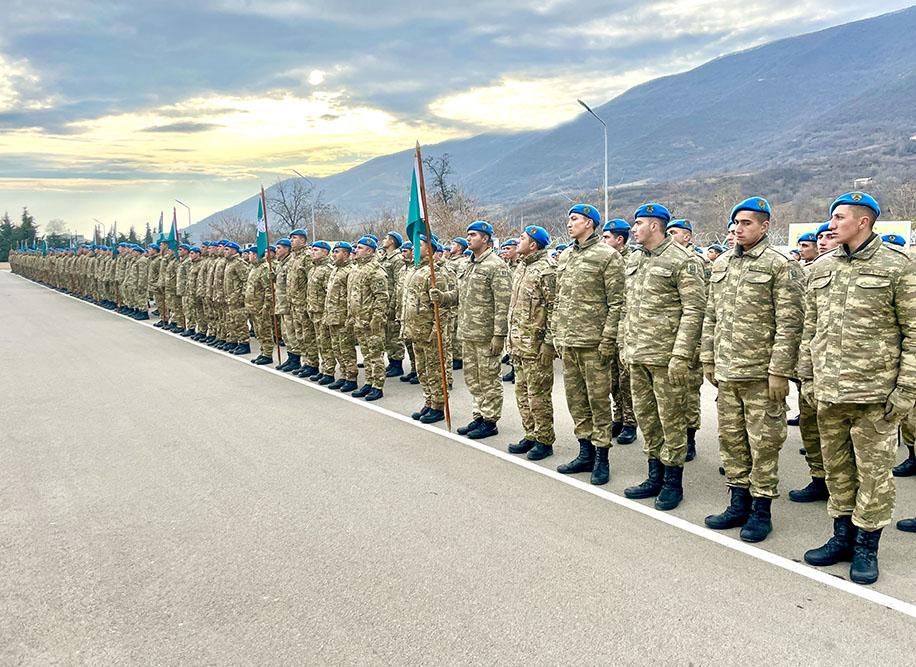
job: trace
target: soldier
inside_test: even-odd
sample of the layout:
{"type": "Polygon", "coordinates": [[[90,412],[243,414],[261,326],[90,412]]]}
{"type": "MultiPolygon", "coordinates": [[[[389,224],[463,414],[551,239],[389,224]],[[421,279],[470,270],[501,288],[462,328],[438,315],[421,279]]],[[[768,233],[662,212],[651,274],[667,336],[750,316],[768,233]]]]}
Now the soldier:
{"type": "Polygon", "coordinates": [[[290,314],[287,287],[287,271],[291,257],[292,241],[288,239],[279,239],[277,243],[275,290],[276,300],[275,316],[280,320],[280,331],[287,350],[287,360],[275,367],[284,372],[293,372],[301,368],[299,355],[290,350],[290,346],[294,344],[294,331],[290,314]]]}
{"type": "Polygon", "coordinates": [[[800,262],[804,265],[810,264],[818,257],[817,240],[815,232],[807,232],[800,235],[797,240],[797,246],[799,253],[800,262]]]}
{"type": "Polygon", "coordinates": [[[213,245],[211,241],[204,241],[201,247],[201,255],[200,266],[197,276],[195,292],[196,308],[198,316],[197,332],[191,339],[202,343],[208,342],[212,329],[213,316],[211,302],[208,295],[213,266],[213,245]]]}
{"type": "Polygon", "coordinates": [[[407,240],[401,247],[402,266],[398,273],[396,285],[396,297],[398,305],[396,315],[402,342],[410,359],[411,365],[411,371],[400,377],[400,381],[413,384],[420,384],[418,375],[416,358],[412,343],[403,332],[405,293],[406,285],[415,269],[413,254],[413,243],[407,240]]]}
{"type": "Polygon", "coordinates": [[[388,281],[384,271],[375,259],[377,243],[369,234],[359,239],[355,250],[357,265],[349,277],[348,284],[347,313],[348,324],[355,336],[363,356],[366,374],[366,383],[361,387],[351,395],[371,402],[382,398],[385,379],[385,368],[383,359],[385,339],[385,323],[389,305],[388,281]]]}
{"type": "Polygon", "coordinates": [[[671,215],[662,204],[648,203],[638,208],[634,215],[633,233],[640,246],[631,255],[626,268],[626,297],[621,328],[624,360],[629,366],[634,407],[637,420],[643,431],[645,452],[648,460],[648,477],[643,483],[624,489],[625,496],[632,499],[655,497],[655,509],[666,511],[676,508],[683,498],[683,467],[687,456],[686,406],[690,383],[690,364],[699,346],[706,297],[703,270],[696,253],[683,247],[665,232],[671,215]]]}
{"type": "MultiPolygon", "coordinates": [[[[135,246],[137,259],[134,264],[135,282],[135,289],[134,296],[135,302],[133,318],[140,321],[149,320],[149,303],[148,299],[149,285],[149,269],[150,259],[147,255],[146,250],[140,245],[135,246]]],[[[101,285],[104,281],[100,276],[99,282],[101,285]]]]}
{"type": "Polygon", "coordinates": [[[575,433],[580,449],[578,456],[570,462],[557,467],[557,471],[564,474],[591,472],[591,484],[607,484],[610,476],[608,453],[612,445],[611,426],[612,414],[610,400],[610,365],[617,352],[618,327],[624,295],[623,260],[619,253],[602,242],[596,230],[601,225],[600,214],[595,207],[577,203],[568,210],[567,233],[574,243],[560,254],[556,269],[556,284],[557,296],[551,326],[555,347],[562,361],[567,405],[574,422],[575,433]]]}
{"type": "Polygon", "coordinates": [[[182,337],[194,338],[197,334],[198,330],[203,319],[200,310],[197,295],[197,283],[202,265],[202,249],[198,246],[191,246],[187,262],[183,301],[183,305],[188,321],[186,331],[181,334],[182,337]]]}
{"type": "MultiPolygon", "coordinates": [[[[247,259],[251,267],[246,280],[244,301],[248,318],[254,327],[259,346],[258,354],[250,363],[257,365],[272,364],[274,343],[273,306],[271,295],[272,279],[268,258],[260,259],[257,247],[250,247],[247,259]]],[[[266,251],[272,257],[276,247],[272,245],[266,251]]]]}
{"type": "Polygon", "coordinates": [[[794,376],[803,323],[803,292],[801,271],[798,266],[771,246],[768,234],[771,213],[769,203],[763,197],[753,197],[736,204],[731,216],[736,225],[736,247],[718,259],[713,268],[703,328],[701,357],[706,377],[719,390],[717,403],[720,450],[732,502],[723,513],[706,517],[705,524],[714,529],[741,527],[741,540],[760,543],[772,531],[771,503],[778,495],[778,456],[786,437],[785,403],[789,378],[794,376]]]}
{"type": "MultiPolygon", "coordinates": [[[[611,361],[611,391],[613,403],[612,437],[616,439],[617,443],[622,445],[631,444],[635,441],[637,433],[637,426],[632,401],[628,367],[621,360],[618,352],[611,361]]],[[[631,253],[631,248],[627,245],[631,228],[625,220],[617,218],[604,223],[602,236],[603,242],[616,250],[626,263],[631,253]]]]}
{"type": "Polygon", "coordinates": [[[525,228],[517,247],[519,261],[514,273],[509,311],[509,326],[508,349],[516,374],[515,394],[524,434],[520,442],[509,445],[508,452],[516,454],[526,453],[529,460],[541,460],[552,455],[555,436],[553,421],[552,391],[554,376],[553,364],[556,353],[550,328],[556,292],[556,269],[547,262],[547,247],[550,243],[550,236],[543,227],[530,225],[525,228]]]}
{"type": "Polygon", "coordinates": [[[399,232],[393,230],[386,233],[379,256],[379,262],[385,272],[388,283],[389,301],[389,311],[386,318],[385,349],[388,360],[388,364],[385,371],[386,377],[400,377],[404,375],[403,365],[404,353],[404,347],[400,339],[400,325],[397,319],[398,300],[396,298],[397,276],[403,264],[401,257],[400,249],[403,244],[403,238],[399,232]]]}
{"type": "MultiPolygon", "coordinates": [[[[429,254],[433,251],[433,244],[423,233],[419,237],[420,245],[420,262],[416,269],[409,272],[404,289],[404,302],[402,310],[402,337],[412,342],[418,379],[423,391],[424,405],[419,411],[412,413],[412,418],[426,424],[435,423],[444,420],[444,392],[439,347],[439,338],[436,333],[434,298],[442,301],[442,294],[452,294],[456,287],[450,271],[437,271],[436,290],[432,288],[429,254]]],[[[440,327],[445,323],[440,308],[440,327]]],[[[446,350],[443,342],[443,355],[446,350]]]]}
{"type": "Polygon", "coordinates": [[[223,290],[224,302],[227,306],[226,336],[228,345],[224,346],[223,350],[236,355],[250,354],[249,332],[247,324],[247,315],[245,307],[245,288],[249,271],[249,267],[240,256],[241,249],[239,245],[230,241],[224,245],[224,252],[226,259],[225,269],[223,275],[223,290]]]}
{"type": "Polygon", "coordinates": [[[728,224],[727,229],[725,245],[728,250],[733,249],[735,245],[735,224],[731,220],[728,224]]]}
{"type": "Polygon", "coordinates": [[[805,561],[812,565],[828,565],[851,560],[850,579],[858,584],[872,584],[879,576],[877,552],[882,529],[891,521],[895,502],[895,488],[891,471],[895,459],[897,426],[916,404],[916,275],[907,254],[882,243],[872,229],[881,211],[876,199],[863,192],[851,192],[838,197],[830,207],[830,232],[839,246],[812,268],[806,299],[805,323],[798,369],[804,399],[817,405],[818,423],[829,491],[828,512],[834,521],[834,534],[824,546],[805,552],[805,561]]]}
{"type": "MultiPolygon", "coordinates": [[[[160,310],[160,321],[153,325],[167,331],[172,329],[170,311],[170,304],[167,297],[167,290],[170,266],[175,262],[174,252],[167,242],[163,241],[160,244],[160,253],[161,261],[159,279],[157,286],[157,290],[162,296],[162,307],[160,310]]],[[[116,272],[117,270],[117,259],[116,261],[116,272]]]]}
{"type": "MultiPolygon", "coordinates": [[[[331,338],[332,350],[336,364],[340,369],[345,382],[340,388],[340,392],[347,393],[354,391],[357,387],[357,360],[353,333],[348,324],[348,285],[353,266],[351,262],[352,246],[349,242],[337,242],[332,251],[332,259],[334,267],[328,279],[323,320],[323,324],[328,327],[331,338]]],[[[332,368],[331,376],[335,375],[332,368]]]]}
{"type": "Polygon", "coordinates": [[[835,236],[830,227],[830,220],[820,225],[816,233],[816,240],[818,252],[819,255],[823,255],[837,247],[840,243],[836,240],[835,236]]]}
{"type": "MultiPolygon", "coordinates": [[[[467,254],[469,252],[467,238],[457,237],[452,240],[449,250],[446,266],[452,270],[452,276],[457,284],[458,280],[469,261],[467,254]]],[[[449,338],[456,343],[452,347],[452,370],[459,370],[463,369],[463,363],[461,347],[457,337],[458,316],[456,307],[449,310],[448,322],[449,338]]]]}
{"type": "Polygon", "coordinates": [[[311,376],[311,380],[335,390],[339,389],[345,381],[343,378],[335,382],[334,373],[335,365],[329,330],[322,322],[325,303],[328,278],[333,269],[333,264],[330,258],[331,245],[327,242],[318,240],[312,243],[310,252],[312,265],[307,286],[307,297],[306,304],[309,320],[314,328],[319,354],[319,373],[311,376]]]}
{"type": "Polygon", "coordinates": [[[496,256],[492,249],[493,228],[487,221],[476,220],[467,227],[466,236],[472,256],[458,280],[457,301],[453,293],[434,297],[434,301],[452,307],[457,306],[458,316],[457,340],[461,340],[466,384],[473,400],[472,421],[457,432],[472,439],[481,439],[498,434],[497,422],[501,416],[502,402],[502,388],[500,382],[500,360],[507,335],[509,298],[511,289],[509,273],[505,263],[496,256]]]}
{"type": "Polygon", "coordinates": [[[307,314],[307,284],[312,262],[307,247],[307,232],[303,229],[296,229],[289,234],[292,245],[292,255],[286,268],[286,286],[289,312],[292,324],[291,331],[291,340],[284,336],[289,354],[297,360],[302,359],[301,367],[287,369],[300,377],[309,377],[319,373],[317,344],[315,340],[314,327],[307,314]]]}
{"type": "Polygon", "coordinates": [[[183,331],[179,333],[183,337],[187,337],[194,334],[188,334],[189,329],[192,333],[195,325],[193,318],[193,305],[188,293],[188,271],[191,264],[191,246],[188,244],[181,244],[179,248],[179,253],[180,261],[176,268],[176,294],[181,306],[181,311],[184,317],[183,331]]]}
{"type": "Polygon", "coordinates": [[[165,329],[180,335],[186,328],[186,320],[182,302],[182,296],[177,292],[184,287],[179,283],[179,276],[185,275],[182,266],[189,254],[190,246],[186,244],[179,244],[178,249],[178,257],[166,265],[166,282],[165,289],[166,299],[171,325],[165,329]]]}
{"type": "Polygon", "coordinates": [[[717,243],[709,245],[706,252],[706,256],[709,262],[713,262],[726,251],[725,247],[717,243]]]}

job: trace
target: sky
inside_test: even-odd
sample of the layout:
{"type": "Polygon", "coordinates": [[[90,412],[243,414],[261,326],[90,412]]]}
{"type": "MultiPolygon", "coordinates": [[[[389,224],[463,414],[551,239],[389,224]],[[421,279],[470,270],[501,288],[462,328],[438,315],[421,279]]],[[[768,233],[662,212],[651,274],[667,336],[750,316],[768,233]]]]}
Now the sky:
{"type": "Polygon", "coordinates": [[[295,170],[314,178],[337,173],[379,155],[483,132],[510,132],[553,127],[582,113],[577,97],[596,107],[644,80],[684,71],[726,53],[903,8],[913,0],[752,0],[742,3],[699,0],[485,0],[300,2],[295,0],[5,0],[0,36],[0,208],[17,220],[26,205],[39,224],[61,218],[74,233],[90,234],[95,224],[142,227],[176,205],[183,224],[189,214],[174,199],[190,205],[193,222],[236,203],[295,170]]]}

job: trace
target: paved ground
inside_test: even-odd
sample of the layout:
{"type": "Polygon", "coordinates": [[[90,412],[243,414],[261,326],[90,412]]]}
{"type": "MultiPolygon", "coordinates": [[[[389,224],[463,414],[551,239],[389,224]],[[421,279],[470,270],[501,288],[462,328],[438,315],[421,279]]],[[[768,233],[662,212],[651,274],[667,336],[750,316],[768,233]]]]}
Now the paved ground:
{"type": "MultiPolygon", "coordinates": [[[[304,386],[0,272],[0,409],[0,663],[52,663],[539,663],[745,662],[745,656],[765,655],[770,663],[907,664],[916,648],[916,622],[911,617],[694,535],[545,476],[328,393],[304,386]]],[[[687,466],[687,500],[674,514],[696,524],[727,501],[716,467],[713,396],[708,394],[698,460],[687,466]]],[[[795,560],[826,537],[830,528],[823,506],[798,506],[781,499],[774,505],[775,533],[761,546],[795,560]]],[[[913,537],[889,529],[883,543],[879,592],[916,603],[913,537]]],[[[644,462],[638,444],[612,450],[612,494],[642,479],[644,462]]],[[[783,491],[805,481],[796,428],[782,456],[783,491]]],[[[380,405],[401,413],[417,408],[417,388],[393,382],[380,405]]],[[[573,455],[572,427],[557,387],[558,430],[565,441],[550,466],[573,455]]],[[[508,387],[506,411],[496,448],[520,435],[508,387]]],[[[900,514],[916,514],[916,482],[900,481],[900,514]]],[[[468,401],[458,372],[453,403],[457,422],[466,420],[468,401]]]]}

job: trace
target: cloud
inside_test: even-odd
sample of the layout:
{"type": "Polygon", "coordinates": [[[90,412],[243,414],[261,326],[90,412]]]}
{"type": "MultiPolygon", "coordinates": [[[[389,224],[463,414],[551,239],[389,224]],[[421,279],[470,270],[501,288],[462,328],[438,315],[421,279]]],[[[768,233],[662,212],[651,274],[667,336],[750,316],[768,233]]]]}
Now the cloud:
{"type": "Polygon", "coordinates": [[[206,123],[187,121],[182,122],[177,122],[164,125],[157,125],[144,128],[140,131],[147,132],[170,133],[182,133],[187,134],[208,131],[220,127],[220,125],[215,123],[206,123]]]}

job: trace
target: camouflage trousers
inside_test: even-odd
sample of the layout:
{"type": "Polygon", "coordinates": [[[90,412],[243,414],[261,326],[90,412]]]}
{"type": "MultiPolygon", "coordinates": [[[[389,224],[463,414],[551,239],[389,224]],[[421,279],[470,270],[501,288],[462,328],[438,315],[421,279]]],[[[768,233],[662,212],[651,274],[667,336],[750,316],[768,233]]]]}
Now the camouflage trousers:
{"type": "Polygon", "coordinates": [[[248,320],[252,323],[259,346],[258,355],[272,358],[274,346],[274,335],[273,320],[271,315],[269,309],[253,309],[247,309],[248,320]]]}
{"type": "Polygon", "coordinates": [[[184,328],[186,323],[185,316],[182,304],[181,299],[175,292],[166,292],[166,302],[170,321],[180,327],[184,328]]]}
{"type": "Polygon", "coordinates": [[[685,409],[686,427],[699,430],[701,425],[701,396],[700,392],[704,379],[702,365],[699,364],[694,367],[689,367],[688,374],[688,389],[685,399],[686,402],[685,409]]]}
{"type": "Polygon", "coordinates": [[[225,330],[226,329],[225,339],[229,342],[243,343],[248,342],[249,337],[248,320],[247,312],[243,304],[233,304],[228,307],[225,330]]]}
{"type": "Polygon", "coordinates": [[[154,294],[155,307],[159,312],[159,316],[160,320],[166,320],[167,307],[165,297],[165,292],[156,290],[153,294],[154,294]]]}
{"type": "Polygon", "coordinates": [[[319,353],[320,360],[319,367],[321,373],[333,376],[334,372],[335,364],[330,333],[328,327],[321,323],[322,313],[314,312],[310,318],[311,323],[314,328],[316,343],[319,353]]]}
{"type": "Polygon", "coordinates": [[[521,417],[524,438],[552,446],[556,440],[553,422],[552,392],[554,380],[553,363],[546,364],[538,358],[528,359],[513,357],[515,367],[515,391],[516,401],[521,417]]]}
{"type": "Polygon", "coordinates": [[[293,322],[293,332],[295,337],[296,349],[290,351],[301,355],[303,363],[310,366],[319,366],[318,344],[316,339],[314,326],[303,305],[290,304],[290,310],[293,322]]]}
{"type": "Polygon", "coordinates": [[[202,334],[206,334],[209,324],[209,310],[208,303],[204,298],[194,296],[197,322],[196,331],[202,334]]]}
{"type": "MultiPolygon", "coordinates": [[[[457,333],[458,319],[456,314],[450,314],[448,318],[448,324],[447,329],[449,333],[449,336],[452,341],[458,341],[457,333]]],[[[462,352],[460,343],[452,346],[452,351],[453,359],[462,360],[462,352]]]]}
{"type": "Polygon", "coordinates": [[[830,495],[827,508],[830,518],[851,515],[854,525],[867,531],[878,530],[890,524],[895,505],[896,490],[892,472],[896,457],[898,424],[884,420],[884,404],[838,404],[818,402],[817,415],[826,475],[826,482],[830,495]]]}
{"type": "MultiPolygon", "coordinates": [[[[288,353],[296,355],[305,356],[303,349],[304,309],[300,306],[290,303],[288,313],[284,315],[284,320],[287,326],[284,330],[284,339],[288,353]]],[[[302,361],[307,362],[304,358],[302,361]]]]}
{"type": "Polygon", "coordinates": [[[386,366],[384,360],[384,348],[385,344],[384,331],[373,331],[369,326],[364,327],[355,327],[354,334],[362,355],[365,372],[365,384],[381,389],[384,387],[386,366]]]}
{"type": "Polygon", "coordinates": [[[811,477],[824,479],[825,475],[820,438],[817,421],[817,410],[800,398],[800,383],[795,383],[799,388],[799,425],[802,442],[805,449],[805,456],[811,477]]]}
{"type": "Polygon", "coordinates": [[[636,426],[636,421],[633,407],[628,366],[621,361],[619,354],[611,361],[610,367],[611,383],[611,393],[613,400],[613,422],[636,426]]]}
{"type": "Polygon", "coordinates": [[[565,391],[568,410],[574,422],[574,432],[577,439],[589,440],[597,447],[611,447],[611,424],[612,414],[610,398],[610,360],[602,358],[598,353],[597,346],[586,348],[565,347],[562,354],[565,391]]]}
{"type": "Polygon", "coordinates": [[[403,343],[410,361],[412,371],[416,372],[417,367],[417,363],[416,358],[414,347],[411,341],[404,339],[403,343]]]}
{"type": "MultiPolygon", "coordinates": [[[[335,325],[329,327],[333,355],[336,365],[340,367],[342,376],[347,380],[356,381],[358,372],[354,337],[351,331],[344,325],[335,325]]],[[[288,317],[283,315],[283,322],[287,323],[288,317]]]]}
{"type": "Polygon", "coordinates": [[[227,334],[227,314],[225,305],[221,302],[214,299],[213,304],[214,322],[215,334],[219,340],[226,340],[227,334]]]}
{"type": "Polygon", "coordinates": [[[787,437],[786,408],[785,402],[770,401],[767,380],[759,381],[719,382],[717,405],[720,454],[728,485],[732,487],[749,488],[752,496],[763,498],[778,498],[778,473],[779,453],[787,437]]]}
{"type": "Polygon", "coordinates": [[[425,405],[440,410],[444,407],[444,394],[441,370],[439,361],[438,342],[414,343],[411,347],[415,356],[414,366],[423,391],[425,405]]]}
{"type": "Polygon", "coordinates": [[[182,299],[183,308],[186,318],[186,326],[189,328],[193,328],[196,330],[198,324],[195,299],[192,296],[186,295],[181,297],[182,299]]]}
{"type": "Polygon", "coordinates": [[[389,361],[396,360],[404,360],[404,346],[400,338],[400,324],[395,320],[394,314],[390,314],[386,323],[385,334],[385,352],[389,361]]]}
{"type": "Polygon", "coordinates": [[[688,388],[675,386],[670,383],[666,366],[652,366],[641,364],[630,364],[629,368],[634,409],[637,421],[643,432],[645,455],[651,459],[657,459],[667,466],[684,466],[687,446],[686,435],[687,424],[685,410],[688,388]]]}
{"type": "Polygon", "coordinates": [[[457,316],[453,317],[446,311],[440,309],[440,323],[442,335],[443,351],[444,359],[447,361],[445,365],[447,382],[449,386],[453,386],[453,369],[451,361],[456,356],[455,348],[461,346],[457,344],[457,340],[452,333],[449,324],[450,320],[455,319],[457,328],[457,316]]]}
{"type": "Polygon", "coordinates": [[[503,397],[502,386],[500,376],[500,355],[490,355],[490,342],[464,341],[462,346],[464,363],[464,376],[466,385],[472,398],[472,414],[474,418],[481,417],[486,421],[497,422],[501,416],[503,397]]]}
{"type": "Polygon", "coordinates": [[[916,409],[913,409],[901,423],[901,434],[902,440],[905,445],[912,446],[916,440],[916,409]]]}

